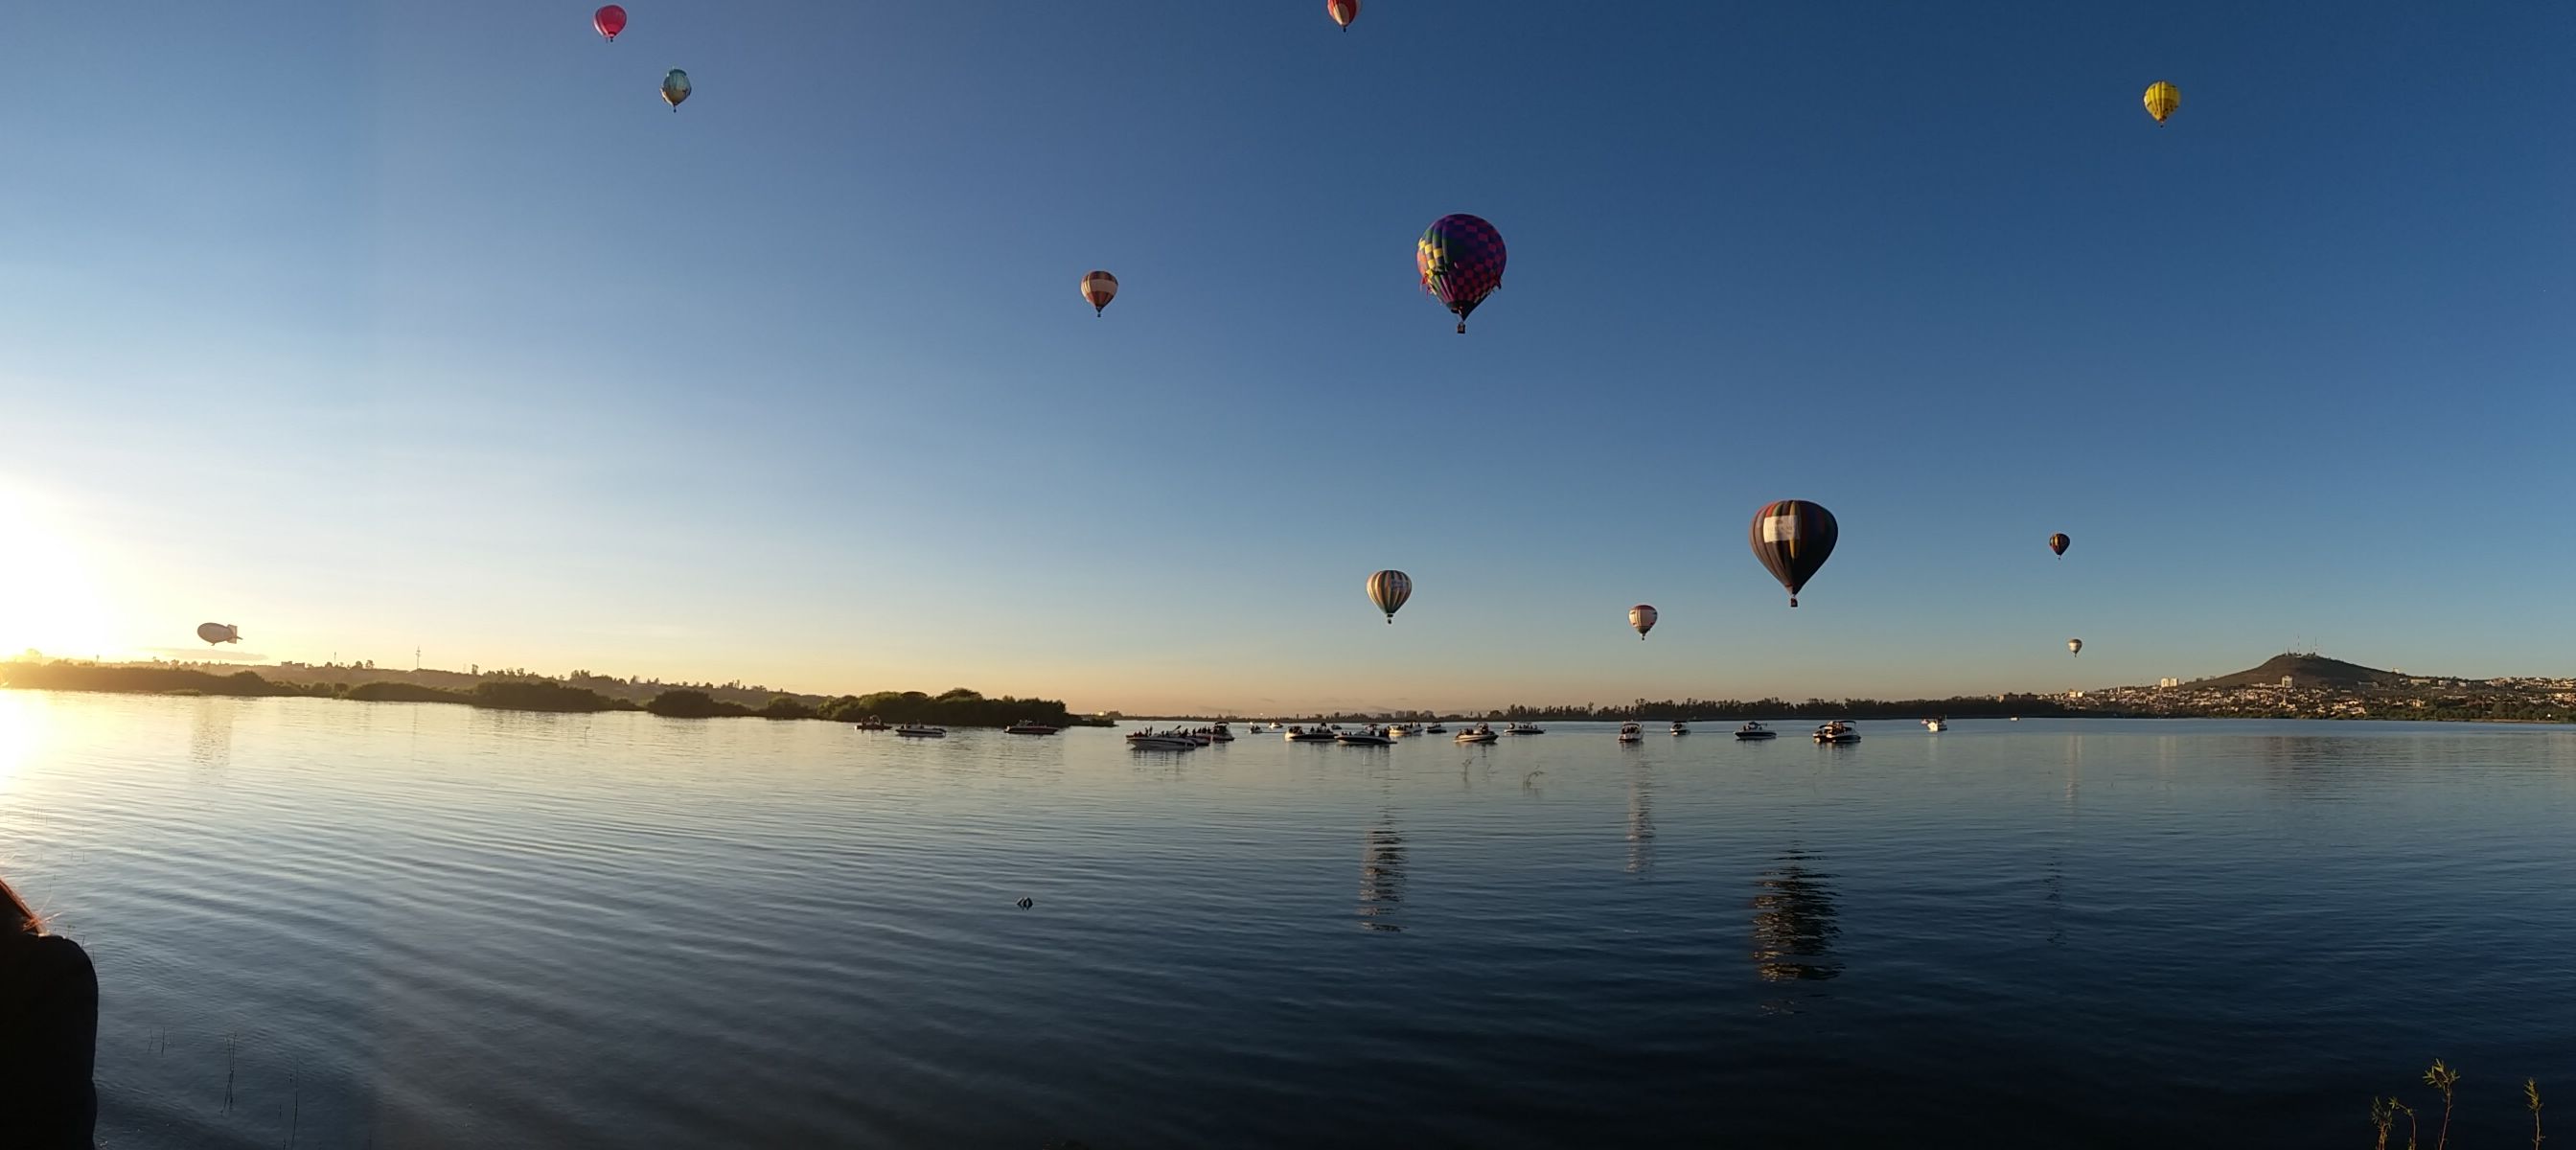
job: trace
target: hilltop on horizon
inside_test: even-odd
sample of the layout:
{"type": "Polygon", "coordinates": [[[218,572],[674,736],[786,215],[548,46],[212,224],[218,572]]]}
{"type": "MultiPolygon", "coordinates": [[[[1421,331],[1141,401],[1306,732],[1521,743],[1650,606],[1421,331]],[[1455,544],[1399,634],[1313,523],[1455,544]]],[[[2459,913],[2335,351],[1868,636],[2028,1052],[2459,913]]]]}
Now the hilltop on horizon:
{"type": "MultiPolygon", "coordinates": [[[[2352,687],[2402,687],[2410,677],[2399,672],[2369,667],[2308,652],[2285,652],[2249,669],[2225,675],[2189,681],[2182,685],[2189,687],[2226,688],[2276,685],[2286,676],[2299,685],[2352,687]]],[[[2448,679],[2452,676],[2410,676],[2423,679],[2448,679]]]]}

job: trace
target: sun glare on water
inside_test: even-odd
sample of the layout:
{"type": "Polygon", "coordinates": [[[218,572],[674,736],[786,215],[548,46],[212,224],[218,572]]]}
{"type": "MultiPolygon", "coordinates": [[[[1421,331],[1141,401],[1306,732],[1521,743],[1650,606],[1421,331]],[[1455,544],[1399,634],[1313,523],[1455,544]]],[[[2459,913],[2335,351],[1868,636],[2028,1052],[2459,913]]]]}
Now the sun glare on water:
{"type": "Polygon", "coordinates": [[[29,648],[56,655],[89,657],[106,651],[115,641],[114,620],[72,541],[46,516],[40,504],[15,491],[0,487],[0,658],[12,657],[29,648]]]}

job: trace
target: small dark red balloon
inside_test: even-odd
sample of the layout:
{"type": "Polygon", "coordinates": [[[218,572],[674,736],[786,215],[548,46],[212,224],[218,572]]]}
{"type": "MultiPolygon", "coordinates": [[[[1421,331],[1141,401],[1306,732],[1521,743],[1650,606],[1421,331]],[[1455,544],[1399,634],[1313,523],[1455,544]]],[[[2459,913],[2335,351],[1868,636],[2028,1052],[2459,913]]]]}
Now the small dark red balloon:
{"type": "Polygon", "coordinates": [[[594,15],[594,26],[597,32],[607,40],[613,42],[617,35],[623,31],[627,23],[627,14],[621,6],[612,4],[599,8],[594,15]]]}

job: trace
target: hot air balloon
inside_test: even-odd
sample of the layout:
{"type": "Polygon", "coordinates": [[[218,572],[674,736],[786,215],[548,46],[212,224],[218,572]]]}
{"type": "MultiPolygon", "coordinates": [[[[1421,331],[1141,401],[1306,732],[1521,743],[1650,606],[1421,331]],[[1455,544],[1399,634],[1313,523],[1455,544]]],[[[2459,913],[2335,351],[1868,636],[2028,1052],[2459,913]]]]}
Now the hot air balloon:
{"type": "Polygon", "coordinates": [[[2171,82],[2159,81],[2148,86],[2144,95],[2144,105],[2149,114],[2161,125],[2179,107],[2179,91],[2171,82]]]}
{"type": "Polygon", "coordinates": [[[627,22],[627,14],[621,6],[611,4],[599,8],[594,14],[594,28],[605,40],[612,42],[625,29],[627,22]]]}
{"type": "Polygon", "coordinates": [[[1790,605],[1796,608],[1798,592],[1832,554],[1838,535],[1838,526],[1831,513],[1819,505],[1801,500],[1783,500],[1765,505],[1754,518],[1749,529],[1749,541],[1758,559],[1790,593],[1790,605]]]}
{"type": "Polygon", "coordinates": [[[1639,604],[1631,608],[1628,613],[1629,624],[1639,633],[1642,642],[1655,625],[1659,617],[1657,610],[1651,605],[1639,604]]]}
{"type": "Polygon", "coordinates": [[[2067,643],[2071,655],[2080,656],[2080,652],[2084,645],[2083,641],[2079,638],[2070,638],[2067,643]]]}
{"type": "Polygon", "coordinates": [[[2048,544],[2053,553],[2061,557],[2072,543],[2070,539],[2065,533],[2056,533],[2049,536],[2048,544]]]}
{"type": "Polygon", "coordinates": [[[197,637],[211,645],[226,643],[238,643],[240,639],[237,625],[223,624],[209,622],[200,625],[196,630],[197,637]]]}
{"type": "Polygon", "coordinates": [[[1346,29],[1356,17],[1360,7],[1359,0],[1327,0],[1326,4],[1328,15],[1335,23],[1346,29]]]}
{"type": "Polygon", "coordinates": [[[680,104],[689,97],[692,91],[692,86],[685,72],[676,68],[669,71],[661,87],[661,95],[676,113],[680,104]]]}
{"type": "Polygon", "coordinates": [[[1404,605],[1413,590],[1410,578],[1404,572],[1393,570],[1381,570],[1371,575],[1366,583],[1370,600],[1387,616],[1387,622],[1391,624],[1394,613],[1404,605]]]}
{"type": "Polygon", "coordinates": [[[1417,245],[1417,265],[1424,288],[1459,317],[1457,332],[1464,335],[1466,318],[1500,284],[1506,261],[1506,248],[1498,231],[1487,221],[1469,214],[1451,214],[1438,219],[1424,232],[1417,245]]]}
{"type": "Polygon", "coordinates": [[[1094,305],[1096,317],[1100,315],[1107,304],[1115,298],[1118,290],[1118,282],[1115,276],[1104,270],[1095,270],[1086,274],[1081,281],[1081,290],[1083,298],[1094,305]]]}

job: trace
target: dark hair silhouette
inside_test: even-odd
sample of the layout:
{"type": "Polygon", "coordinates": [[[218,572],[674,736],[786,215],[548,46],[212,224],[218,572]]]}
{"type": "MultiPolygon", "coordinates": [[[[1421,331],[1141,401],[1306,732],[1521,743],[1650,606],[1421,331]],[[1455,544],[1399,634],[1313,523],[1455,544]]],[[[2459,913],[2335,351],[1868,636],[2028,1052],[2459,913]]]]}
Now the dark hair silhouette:
{"type": "Polygon", "coordinates": [[[0,1113],[8,1116],[0,1144],[29,1150],[92,1147],[96,1115],[94,1072],[98,1003],[97,975],[86,953],[73,940],[45,934],[43,921],[21,896],[0,879],[0,1113]]]}
{"type": "Polygon", "coordinates": [[[7,883],[5,879],[0,879],[0,934],[43,934],[41,919],[7,883]]]}

